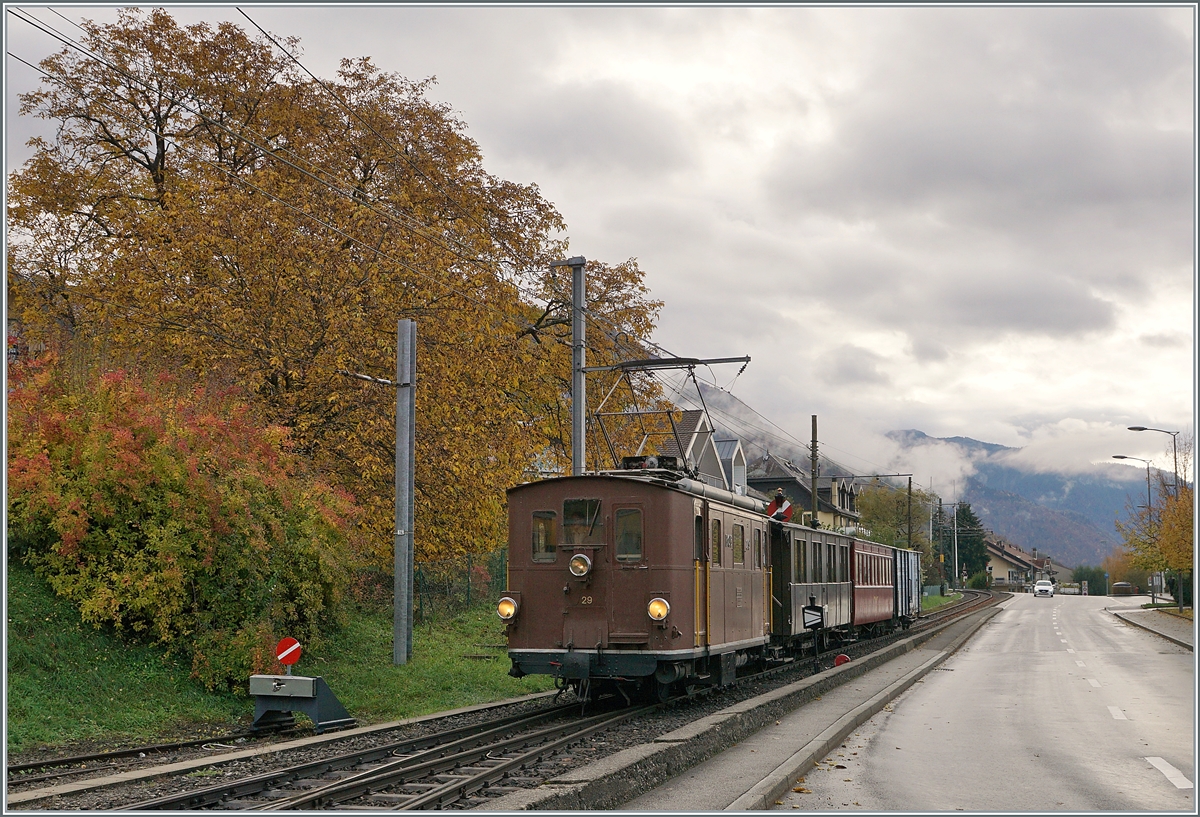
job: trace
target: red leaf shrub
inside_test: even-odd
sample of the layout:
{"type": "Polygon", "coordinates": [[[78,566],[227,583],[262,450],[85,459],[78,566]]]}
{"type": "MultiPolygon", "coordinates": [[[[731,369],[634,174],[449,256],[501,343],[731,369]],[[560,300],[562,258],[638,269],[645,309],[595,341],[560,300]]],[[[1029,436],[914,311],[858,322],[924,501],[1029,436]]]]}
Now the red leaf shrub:
{"type": "Polygon", "coordinates": [[[352,569],[358,562],[358,509],[352,498],[307,474],[300,459],[289,451],[286,430],[256,424],[245,404],[231,396],[184,388],[170,375],[149,378],[127,371],[104,372],[72,388],[53,355],[11,368],[8,401],[8,553],[31,564],[59,595],[76,602],[84,621],[157,642],[192,657],[193,672],[209,689],[222,685],[239,688],[249,675],[273,667],[272,641],[285,633],[316,647],[323,629],[337,621],[352,569]]]}

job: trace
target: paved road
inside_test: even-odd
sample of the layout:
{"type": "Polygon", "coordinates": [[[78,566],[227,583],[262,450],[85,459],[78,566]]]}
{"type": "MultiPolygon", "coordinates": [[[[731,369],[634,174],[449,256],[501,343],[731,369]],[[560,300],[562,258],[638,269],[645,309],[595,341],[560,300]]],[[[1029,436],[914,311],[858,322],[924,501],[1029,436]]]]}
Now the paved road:
{"type": "Polygon", "coordinates": [[[1120,621],[1102,608],[1121,604],[1102,597],[1056,596],[1051,599],[1017,595],[955,655],[860,728],[806,776],[777,808],[817,810],[921,811],[944,810],[1027,811],[1174,810],[1194,812],[1194,665],[1191,651],[1120,621]]]}

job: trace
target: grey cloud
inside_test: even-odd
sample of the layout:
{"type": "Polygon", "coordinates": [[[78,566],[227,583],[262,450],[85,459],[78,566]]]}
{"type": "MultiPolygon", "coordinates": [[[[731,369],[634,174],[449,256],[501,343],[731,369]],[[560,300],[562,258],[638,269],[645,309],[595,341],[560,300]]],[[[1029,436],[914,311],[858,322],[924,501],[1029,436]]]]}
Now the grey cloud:
{"type": "Polygon", "coordinates": [[[826,384],[844,386],[851,385],[874,385],[885,386],[891,383],[890,377],[879,368],[886,360],[874,352],[851,344],[842,344],[823,353],[816,367],[817,377],[826,384]]]}
{"type": "Polygon", "coordinates": [[[969,271],[952,285],[944,301],[944,309],[938,316],[947,317],[962,327],[1064,336],[1112,328],[1115,324],[1115,310],[1111,304],[1089,295],[1078,286],[1056,277],[1020,280],[1004,279],[972,280],[969,271]]]}
{"type": "Polygon", "coordinates": [[[1166,333],[1149,334],[1139,336],[1138,342],[1147,346],[1158,348],[1171,348],[1184,347],[1188,345],[1192,342],[1192,338],[1185,334],[1180,332],[1168,332],[1166,333]]]}
{"type": "Polygon", "coordinates": [[[1053,246],[1076,240],[1110,245],[1165,223],[1174,234],[1174,259],[1190,254],[1191,151],[1190,111],[1162,112],[1192,94],[1190,85],[1180,86],[1179,65],[1190,65],[1190,42],[1151,12],[1034,14],[1043,10],[938,10],[909,13],[855,90],[827,99],[835,133],[829,143],[783,143],[766,173],[764,187],[774,204],[795,214],[829,209],[847,219],[891,219],[901,212],[922,211],[951,229],[1000,234],[1024,231],[1024,238],[1053,246]]]}
{"type": "Polygon", "coordinates": [[[909,353],[920,363],[936,363],[946,361],[949,357],[949,353],[945,345],[921,332],[916,332],[910,336],[909,353]]]}
{"type": "Polygon", "coordinates": [[[681,170],[692,164],[692,138],[674,114],[641,98],[633,87],[608,80],[536,89],[516,89],[491,116],[490,147],[557,173],[567,170],[656,176],[681,170]]]}

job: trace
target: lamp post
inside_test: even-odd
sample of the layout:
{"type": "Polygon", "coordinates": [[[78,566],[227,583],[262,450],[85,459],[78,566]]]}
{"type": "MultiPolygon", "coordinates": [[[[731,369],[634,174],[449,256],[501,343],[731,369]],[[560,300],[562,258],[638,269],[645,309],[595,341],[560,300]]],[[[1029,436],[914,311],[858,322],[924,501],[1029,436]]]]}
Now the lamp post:
{"type": "Polygon", "coordinates": [[[1130,456],[1122,455],[1112,455],[1112,458],[1126,460],[1124,459],[1137,460],[1145,463],[1146,471],[1147,497],[1147,505],[1148,513],[1151,506],[1151,493],[1150,470],[1150,465],[1152,461],[1130,456]]]}
{"type": "MultiPolygon", "coordinates": [[[[1177,435],[1181,432],[1141,426],[1127,427],[1132,431],[1154,431],[1171,435],[1172,441],[1173,463],[1173,495],[1176,500],[1179,496],[1178,490],[1179,480],[1177,453],[1177,435]]],[[[1178,608],[1182,613],[1183,605],[1183,572],[1180,568],[1177,572],[1177,586],[1176,591],[1178,608]]]]}
{"type": "Polygon", "coordinates": [[[1173,493],[1176,498],[1178,497],[1178,483],[1179,477],[1178,472],[1177,449],[1177,436],[1180,432],[1140,426],[1127,427],[1130,430],[1139,432],[1144,431],[1154,431],[1164,433],[1171,435],[1172,441],[1173,463],[1173,493]]]}

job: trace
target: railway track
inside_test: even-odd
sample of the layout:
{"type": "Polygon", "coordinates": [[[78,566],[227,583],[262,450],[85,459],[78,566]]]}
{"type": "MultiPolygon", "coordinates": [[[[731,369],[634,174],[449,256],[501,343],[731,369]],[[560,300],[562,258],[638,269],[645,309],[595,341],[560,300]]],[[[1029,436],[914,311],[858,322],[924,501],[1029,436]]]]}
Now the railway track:
{"type": "Polygon", "coordinates": [[[124,764],[117,762],[124,760],[141,761],[156,755],[165,755],[191,748],[230,749],[229,744],[272,737],[301,735],[310,730],[292,729],[253,732],[247,731],[234,732],[222,735],[168,743],[152,744],[129,748],[30,761],[8,765],[6,778],[10,786],[42,782],[71,776],[86,775],[121,768],[124,764]]]}
{"type": "MultiPolygon", "coordinates": [[[[578,704],[565,704],[537,714],[498,719],[490,728],[466,726],[427,736],[280,769],[267,774],[216,785],[201,790],[162,797],[123,806],[125,810],[177,810],[206,808],[271,811],[326,808],[345,804],[399,810],[445,807],[468,796],[595,732],[640,715],[654,707],[649,706],[606,712],[581,720],[562,717],[579,709],[578,704]]],[[[512,788],[493,785],[493,794],[505,793],[512,788]]]]}
{"type": "MultiPolygon", "coordinates": [[[[568,744],[604,740],[603,731],[617,729],[609,744],[623,746],[639,740],[652,739],[652,727],[623,726],[659,707],[629,707],[579,720],[580,703],[575,702],[537,712],[494,718],[417,737],[379,741],[367,748],[333,754],[335,743],[324,747],[320,757],[269,769],[259,774],[230,770],[220,755],[211,760],[212,775],[227,774],[237,778],[196,789],[197,777],[206,773],[192,766],[190,782],[165,783],[158,787],[186,789],[132,803],[129,795],[90,801],[92,805],[65,808],[118,808],[122,810],[174,810],[207,809],[268,810],[343,808],[409,810],[422,808],[469,807],[485,802],[483,796],[501,794],[516,787],[529,787],[562,773],[566,767],[550,757],[557,753],[578,751],[568,744]],[[622,737],[622,729],[636,736],[622,737]]],[[[815,665],[807,659],[738,681],[747,686],[774,683],[770,676],[778,676],[781,684],[829,667],[840,651],[857,661],[898,639],[1000,600],[988,592],[966,591],[963,600],[923,616],[908,632],[842,645],[821,655],[815,665]]],[[[728,696],[714,696],[714,703],[679,707],[675,701],[666,708],[677,712],[676,720],[703,717],[692,709],[728,705],[728,696]]],[[[587,759],[604,755],[590,750],[580,752],[587,759]]],[[[697,701],[710,696],[707,691],[690,697],[697,701]]],[[[87,789],[78,786],[70,801],[87,789]]]]}

